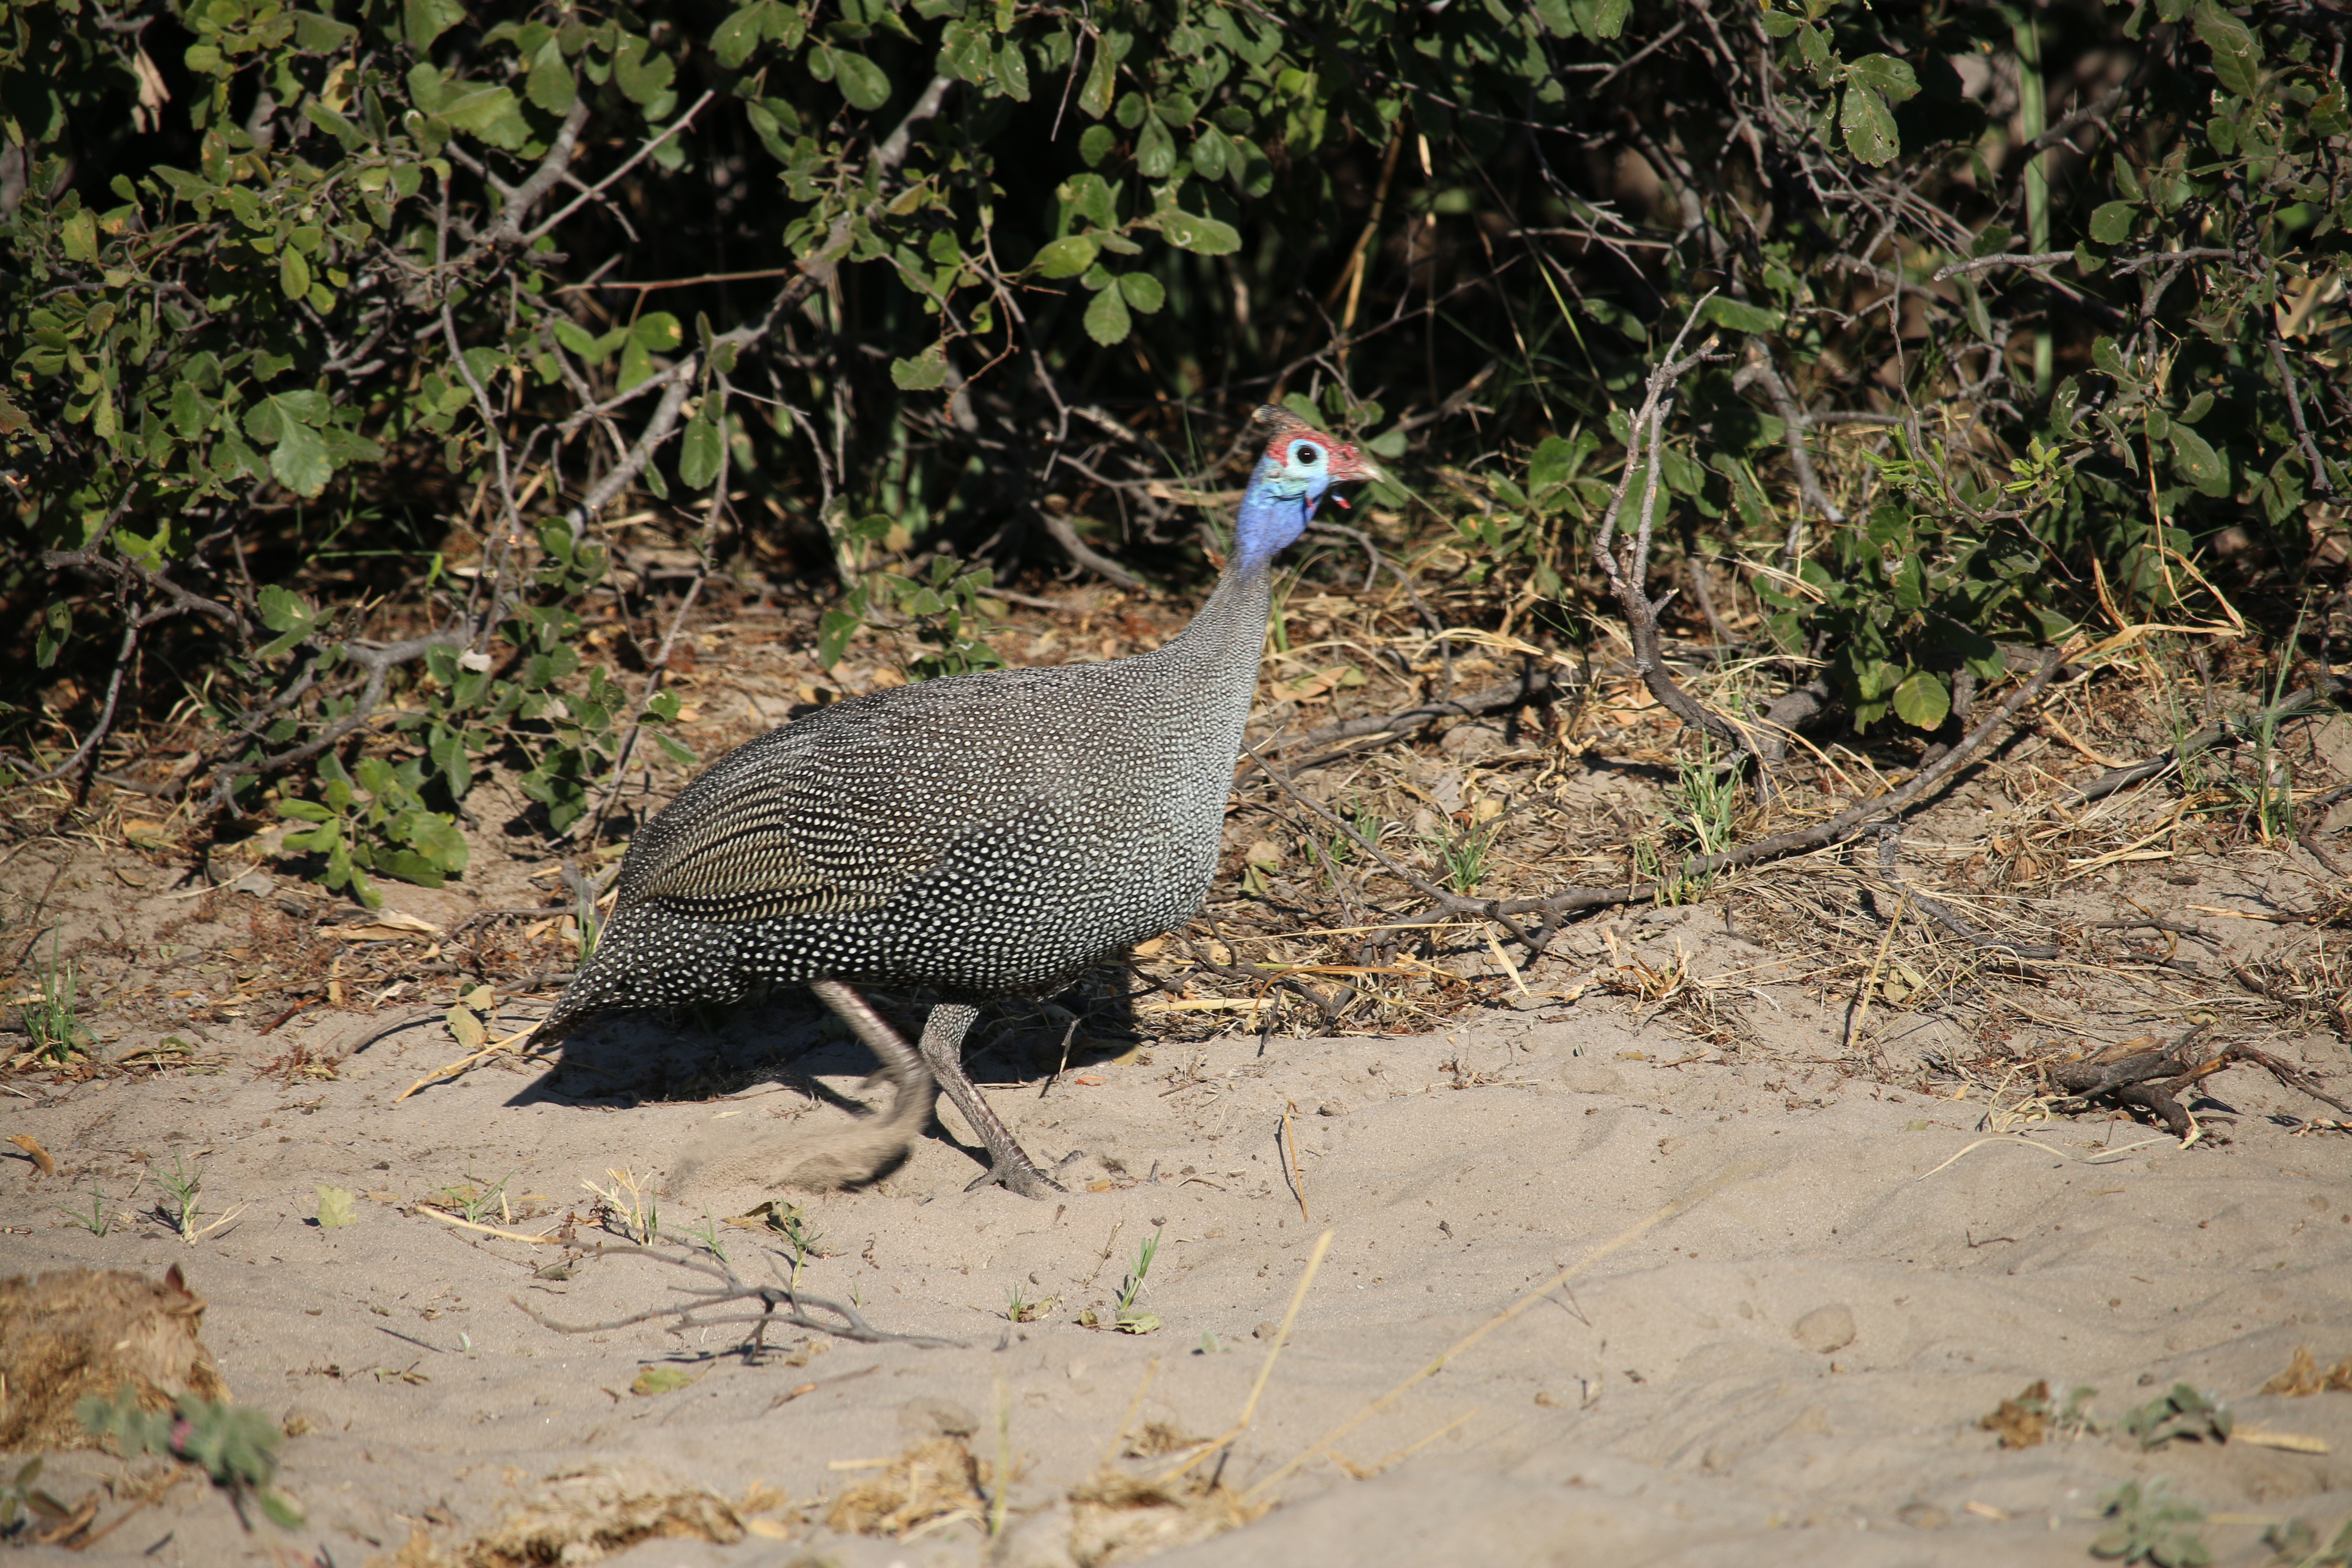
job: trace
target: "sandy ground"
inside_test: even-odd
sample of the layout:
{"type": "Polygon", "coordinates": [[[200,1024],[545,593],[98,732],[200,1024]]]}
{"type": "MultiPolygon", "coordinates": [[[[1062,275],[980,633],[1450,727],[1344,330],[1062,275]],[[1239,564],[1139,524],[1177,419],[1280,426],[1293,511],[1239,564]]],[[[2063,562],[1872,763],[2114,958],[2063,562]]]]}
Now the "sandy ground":
{"type": "MultiPolygon", "coordinates": [[[[1072,1563],[1071,1491],[1102,1466],[1150,1475],[1234,1424],[1320,1234],[1333,1237],[1261,1403],[1218,1472],[1252,1522],[1152,1557],[1164,1564],[2084,1563],[2114,1488],[2158,1477],[2217,1517],[2199,1529],[2221,1563],[2266,1562],[2265,1525],[2301,1517],[2330,1537],[2352,1511],[2352,1392],[2289,1399],[2256,1392],[2305,1344],[2322,1367],[2352,1353],[2352,1143],[2299,1122],[2326,1110],[2244,1068],[2210,1082],[2193,1147],[2126,1120],[2057,1121],[1988,1143],[1983,1099],[1933,1087],[1916,1064],[1969,1044],[1958,1018],[1889,1016],[1874,1079],[1838,1065],[1845,1009],[1701,906],[1589,926],[1527,979],[1538,995],[1419,1037],[1169,1042],[992,1089],[1032,1152],[1070,1163],[1066,1202],[967,1192],[976,1143],[956,1120],[869,1190],[793,1197],[820,1242],[801,1287],[856,1304],[877,1328],[955,1345],[871,1344],[785,1331],[747,1365],[740,1330],[636,1326],[566,1338],[524,1314],[587,1324],[676,1303],[688,1277],[639,1257],[594,1257],[593,1184],[623,1165],[649,1181],[744,1126],[785,1140],[845,1125],[868,1064],[797,1001],[729,1020],[712,1036],[644,1022],[608,1026],[600,1054],[551,1074],[495,1067],[395,1100],[457,1051],[438,1024],[363,1044],[403,1010],[306,1011],[262,1038],[270,1008],[209,1028],[193,1066],[142,1078],[11,1081],[0,1133],[36,1139],[58,1168],[0,1161],[5,1270],[184,1268],[230,1389],[291,1426],[281,1480],[310,1522],[244,1531],[225,1493],[188,1484],[121,1518],[79,1562],[168,1564],[450,1563],[558,1476],[614,1466],[637,1493],[709,1489],[736,1504],[754,1531],[731,1544],[656,1538],[609,1559],[625,1564],[1072,1563]],[[828,1502],[943,1431],[1014,1474],[996,1535],[967,1515],[904,1541],[828,1530],[828,1502]],[[1681,953],[1701,971],[1747,974],[1748,1043],[1710,1047],[1578,976],[1633,955],[1667,966],[1681,953]],[[2144,1451],[2112,1428],[2179,1380],[2229,1403],[2239,1437],[2144,1451]],[[2099,1430],[2005,1451],[1979,1420],[2036,1381],[2085,1396],[2099,1430]],[[157,1218],[152,1173],[201,1168],[200,1240],[184,1241],[157,1218]],[[538,1247],[452,1226],[418,1205],[497,1187],[485,1223],[577,1242],[538,1247]],[[1160,1325],[1142,1335],[1101,1329],[1146,1237],[1160,1247],[1133,1307],[1160,1325]],[[318,1226],[320,1184],[357,1194],[352,1225],[318,1226]],[[1368,1408],[1467,1334],[1493,1326],[1438,1373],[1368,1408]],[[633,1393],[647,1367],[682,1371],[675,1392],[633,1393]],[[1570,1268],[1578,1273],[1497,1326],[1497,1316],[1570,1268]]],[[[2183,1008],[2116,985],[2049,996],[2091,1041],[2178,1030],[2183,1008]]],[[[675,1233],[778,1195],[746,1188],[667,1193],[659,1222],[675,1233]]],[[[53,1457],[43,1482],[65,1500],[143,1469],[86,1452],[53,1457]]],[[[2261,1043],[2343,1085],[2344,1046],[2316,1034],[2261,1043]]],[[[714,1229],[747,1279],[771,1279],[773,1233],[714,1229]]],[[[222,932],[265,904],[266,881],[211,907],[222,932]]],[[[164,1030],[100,1023],[118,1057],[164,1030]]]]}

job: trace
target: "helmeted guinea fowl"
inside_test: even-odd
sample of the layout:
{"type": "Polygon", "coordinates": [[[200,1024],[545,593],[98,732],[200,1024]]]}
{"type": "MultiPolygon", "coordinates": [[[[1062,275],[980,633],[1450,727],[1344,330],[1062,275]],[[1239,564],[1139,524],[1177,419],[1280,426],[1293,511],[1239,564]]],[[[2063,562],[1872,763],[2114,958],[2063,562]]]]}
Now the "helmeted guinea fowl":
{"type": "Polygon", "coordinates": [[[928,1116],[934,1077],[987,1143],[993,1163],[971,1186],[998,1183],[1033,1198],[1061,1189],[1025,1154],[964,1073],[960,1052],[980,1000],[1056,992],[1106,956],[1187,922],[1209,891],[1266,629],[1272,563],[1301,532],[1333,484],[1378,477],[1370,461],[1287,413],[1268,406],[1255,416],[1266,439],[1238,510],[1233,551],[1213,595],[1181,634],[1153,652],[1097,663],[979,672],[915,683],[844,700],[761,736],[714,763],[635,837],[619,871],[616,903],[590,959],[533,1037],[544,1045],[604,1011],[737,1002],[764,984],[806,984],[879,1055],[901,1099],[920,1095],[916,1124],[928,1116]],[[952,998],[931,1008],[918,1049],[911,1049],[852,986],[927,987],[952,998]]]}

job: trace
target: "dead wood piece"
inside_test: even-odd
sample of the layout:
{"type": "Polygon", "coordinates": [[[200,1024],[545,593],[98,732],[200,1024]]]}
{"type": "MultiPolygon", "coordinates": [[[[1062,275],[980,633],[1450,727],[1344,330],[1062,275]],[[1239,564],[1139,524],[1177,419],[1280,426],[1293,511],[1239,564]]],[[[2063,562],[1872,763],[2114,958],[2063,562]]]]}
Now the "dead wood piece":
{"type": "Polygon", "coordinates": [[[2309,1074],[2258,1047],[2231,1042],[2200,1061],[2188,1057],[2187,1047],[2210,1026],[2200,1024],[2161,1050],[2141,1051],[2115,1059],[2050,1064],[2044,1070],[2052,1083],[2069,1096],[2053,1108],[2061,1114],[2076,1114],[2101,1102],[2148,1111],[2160,1118],[2177,1138],[2189,1136],[2190,1119],[2176,1099],[2198,1083],[2242,1062],[2262,1067],[2282,1084],[2350,1115],[2352,1107],[2321,1089],[2309,1074]]]}
{"type": "Polygon", "coordinates": [[[0,1280],[0,1451],[18,1452],[95,1447],[96,1440],[76,1415],[77,1401],[87,1395],[110,1401],[127,1385],[149,1411],[165,1410],[183,1393],[225,1402],[230,1393],[199,1332],[205,1302],[189,1289],[176,1263],[160,1280],[130,1272],[75,1269],[0,1280]]]}
{"type": "Polygon", "coordinates": [[[1783,694],[1769,705],[1762,718],[1764,758],[1768,765],[1777,766],[1787,755],[1788,737],[1827,709],[1834,692],[1826,678],[1817,678],[1783,694]]]}
{"type": "Polygon", "coordinates": [[[2142,1052],[2112,1063],[2087,1062],[2055,1064],[2048,1069],[2051,1080],[2072,1096],[2053,1108],[2062,1114],[2077,1114],[2101,1101],[2149,1112],[2159,1118],[2176,1138],[2188,1138],[2191,1125],[2186,1110],[2173,1098],[2172,1086],[2153,1081],[2158,1079],[2184,1076],[2193,1069],[2170,1052],[2142,1052]]]}

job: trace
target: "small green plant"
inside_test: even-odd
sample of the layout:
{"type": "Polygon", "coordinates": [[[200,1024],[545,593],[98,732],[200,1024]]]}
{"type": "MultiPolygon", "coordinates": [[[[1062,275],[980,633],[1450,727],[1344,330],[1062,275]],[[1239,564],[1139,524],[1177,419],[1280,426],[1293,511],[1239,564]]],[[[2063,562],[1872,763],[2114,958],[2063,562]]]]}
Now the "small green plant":
{"type": "Polygon", "coordinates": [[[180,1156],[174,1153],[173,1170],[169,1174],[152,1171],[164,1194],[157,1206],[156,1215],[183,1237],[184,1240],[194,1242],[201,1232],[196,1227],[203,1178],[202,1166],[187,1164],[180,1156]]]}
{"type": "Polygon", "coordinates": [[[20,1008],[20,1020],[35,1055],[54,1063],[63,1063],[78,1047],[87,1050],[94,1041],[87,1026],[76,1016],[77,976],[74,965],[60,956],[61,928],[52,928],[49,958],[39,977],[40,994],[20,1008]]]}
{"type": "Polygon", "coordinates": [[[809,1226],[803,1211],[796,1205],[779,1205],[772,1201],[762,1205],[752,1213],[762,1215],[768,1228],[781,1235],[791,1254],[792,1269],[789,1280],[790,1289],[797,1289],[802,1268],[809,1258],[827,1256],[822,1246],[822,1237],[809,1226]]]}
{"type": "Polygon", "coordinates": [[[133,1390],[125,1384],[111,1402],[96,1395],[85,1396],[77,1406],[77,1417],[93,1436],[110,1443],[125,1459],[149,1454],[167,1456],[197,1466],[217,1485],[228,1490],[242,1517],[247,1499],[257,1501],[266,1517],[285,1529],[301,1526],[304,1515],[289,1500],[272,1489],[284,1431],[261,1410],[204,1399],[190,1393],[180,1395],[171,1412],[143,1410],[133,1390]]]}
{"type": "Polygon", "coordinates": [[[2144,1490],[2137,1482],[2127,1482],[2102,1499],[2102,1517],[2112,1521],[2111,1527],[2095,1539],[2089,1550],[2094,1556],[2127,1564],[2148,1563],[2162,1568],[2201,1568],[2211,1561],[2210,1550],[2192,1528],[2205,1520],[2202,1509],[2171,1493],[2168,1480],[2158,1477],[2144,1490]]]}
{"type": "MultiPolygon", "coordinates": [[[[927,650],[904,665],[909,679],[926,679],[1003,667],[1005,661],[984,638],[992,619],[982,595],[994,581],[990,568],[969,566],[952,556],[936,554],[919,575],[908,576],[887,571],[859,572],[845,568],[843,578],[856,585],[821,617],[818,662],[829,669],[840,661],[851,639],[862,626],[911,629],[927,650]]],[[[904,550],[909,542],[904,524],[886,513],[877,513],[844,524],[835,544],[845,559],[877,544],[904,550]]]]}
{"type": "Polygon", "coordinates": [[[2153,1450],[2175,1439],[2226,1441],[2233,1428],[2233,1417],[2226,1405],[2182,1381],[2163,1394],[2126,1413],[2122,1428],[2146,1450],[2153,1450]]]}
{"type": "MultiPolygon", "coordinates": [[[[1703,856],[1717,854],[1731,847],[1740,785],[1737,771],[1720,764],[1710,755],[1697,761],[1677,760],[1677,783],[1668,791],[1668,820],[1674,831],[1685,841],[1684,854],[1703,856]]],[[[1710,889],[1714,877],[1705,875],[1675,877],[1670,895],[1662,891],[1661,901],[1671,903],[1695,902],[1710,889]]]]}
{"type": "Polygon", "coordinates": [[[725,1266],[729,1261],[726,1251],[718,1235],[716,1220],[707,1213],[700,1227],[686,1231],[688,1238],[703,1247],[716,1260],[725,1266]]]}
{"type": "Polygon", "coordinates": [[[1010,1321],[1016,1324],[1040,1321],[1057,1305],[1054,1298],[1033,1301],[1024,1299],[1020,1284],[1017,1282],[1008,1288],[1008,1303],[1006,1314],[1010,1321]]]}
{"type": "Polygon", "coordinates": [[[1488,869],[1494,835],[1490,828],[1475,826],[1460,828],[1437,845],[1437,852],[1448,884],[1455,893],[1465,897],[1475,895],[1488,869]]]}
{"type": "Polygon", "coordinates": [[[68,1209],[63,1212],[77,1224],[96,1237],[102,1237],[110,1233],[112,1223],[105,1208],[106,1201],[93,1175],[88,1210],[68,1209]]]}
{"type": "Polygon", "coordinates": [[[9,1540],[28,1526],[35,1516],[56,1524],[71,1517],[71,1510],[37,1484],[45,1462],[37,1456],[19,1467],[11,1479],[0,1489],[0,1540],[9,1540]]]}
{"type": "Polygon", "coordinates": [[[317,763],[321,800],[280,799],[276,806],[280,816],[314,826],[287,833],[282,842],[289,850],[323,854],[327,862],[318,879],[330,890],[347,889],[365,908],[380,908],[383,899],[366,875],[371,871],[435,889],[467,868],[470,851],[452,816],[427,809],[420,796],[426,784],[423,762],[413,758],[396,765],[373,758],[362,758],[352,772],[330,751],[317,763]]]}
{"type": "Polygon", "coordinates": [[[2254,777],[2250,784],[2239,782],[2238,790],[2247,800],[2259,836],[2264,842],[2294,837],[2292,772],[2284,753],[2276,747],[2277,719],[2273,715],[2283,696],[2299,642],[2303,616],[2298,615],[2292,631],[2284,641],[2262,721],[2255,732],[2254,777]]]}
{"type": "Polygon", "coordinates": [[[479,1176],[467,1172],[464,1187],[444,1187],[436,1194],[445,1207],[457,1211],[457,1215],[478,1225],[486,1225],[491,1220],[508,1217],[506,1204],[506,1184],[516,1179],[512,1170],[486,1188],[479,1176]]]}
{"type": "Polygon", "coordinates": [[[1118,1331],[1139,1335],[1157,1331],[1162,1324],[1157,1314],[1136,1311],[1135,1305],[1144,1286],[1162,1234],[1156,1231],[1140,1244],[1136,1261],[1121,1286],[1116,1307],[1114,1326],[1118,1331]]]}
{"type": "Polygon", "coordinates": [[[2328,1544],[2321,1546],[2315,1528],[2299,1517],[2269,1525],[2261,1540],[2274,1552],[2274,1561],[2290,1568],[2352,1568],[2352,1521],[2347,1521],[2328,1544]]]}

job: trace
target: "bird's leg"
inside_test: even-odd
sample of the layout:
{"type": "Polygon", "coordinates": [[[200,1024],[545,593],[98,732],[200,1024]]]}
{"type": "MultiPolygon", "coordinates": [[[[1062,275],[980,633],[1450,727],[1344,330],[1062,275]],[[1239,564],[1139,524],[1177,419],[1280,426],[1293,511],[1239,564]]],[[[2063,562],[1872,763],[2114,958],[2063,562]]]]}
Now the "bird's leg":
{"type": "Polygon", "coordinates": [[[996,1184],[1024,1196],[1040,1200],[1049,1193],[1066,1192],[1027,1156],[1006,1126],[982,1097],[961,1062],[964,1037],[977,1016],[977,1008],[963,1004],[941,1003],[931,1007],[920,1040],[920,1056],[932,1076],[986,1144],[992,1160],[992,1168],[967,1186],[968,1191],[996,1184]]]}
{"type": "Polygon", "coordinates": [[[910,1141],[929,1120],[938,1091],[938,1083],[925,1061],[856,990],[838,981],[822,980],[810,983],[810,990],[849,1026],[852,1031],[874,1051],[896,1088],[896,1099],[886,1121],[906,1125],[910,1141]]]}

